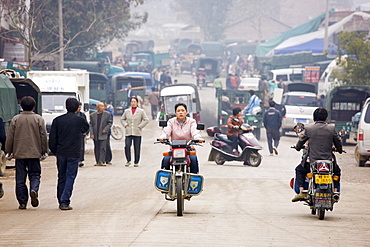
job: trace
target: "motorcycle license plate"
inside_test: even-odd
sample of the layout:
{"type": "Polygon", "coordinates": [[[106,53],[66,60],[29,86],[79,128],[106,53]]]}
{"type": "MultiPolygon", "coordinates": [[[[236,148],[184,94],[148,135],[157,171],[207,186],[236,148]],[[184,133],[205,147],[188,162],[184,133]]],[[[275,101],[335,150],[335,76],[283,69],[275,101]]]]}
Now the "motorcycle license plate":
{"type": "Polygon", "coordinates": [[[332,176],[328,175],[315,175],[315,180],[316,184],[328,184],[332,183],[332,176]]]}

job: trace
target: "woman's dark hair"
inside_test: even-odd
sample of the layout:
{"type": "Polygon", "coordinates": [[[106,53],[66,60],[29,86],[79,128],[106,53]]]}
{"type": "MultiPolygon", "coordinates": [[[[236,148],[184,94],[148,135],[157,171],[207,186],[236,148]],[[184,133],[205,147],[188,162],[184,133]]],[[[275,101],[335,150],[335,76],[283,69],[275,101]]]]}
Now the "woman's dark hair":
{"type": "Polygon", "coordinates": [[[327,119],[328,115],[328,113],[326,109],[321,107],[319,108],[318,108],[314,111],[313,115],[313,119],[315,122],[318,121],[325,121],[327,119]]]}
{"type": "Polygon", "coordinates": [[[235,107],[237,108],[233,108],[233,115],[236,116],[240,111],[241,113],[241,108],[239,107],[235,107]]]}
{"type": "Polygon", "coordinates": [[[75,98],[67,98],[66,102],[66,106],[67,112],[76,112],[79,106],[79,101],[75,98]]]}
{"type": "Polygon", "coordinates": [[[174,108],[175,108],[175,113],[176,111],[179,106],[183,106],[187,112],[187,105],[184,103],[177,103],[174,108]]]}
{"type": "Polygon", "coordinates": [[[24,96],[21,100],[20,104],[23,110],[26,111],[32,111],[34,108],[36,104],[36,101],[30,96],[24,96]]]}
{"type": "Polygon", "coordinates": [[[254,90],[250,90],[249,92],[252,97],[255,93],[255,91],[254,90]]]}
{"type": "Polygon", "coordinates": [[[133,99],[136,100],[137,104],[139,102],[138,98],[134,96],[130,98],[130,103],[133,99]]]}

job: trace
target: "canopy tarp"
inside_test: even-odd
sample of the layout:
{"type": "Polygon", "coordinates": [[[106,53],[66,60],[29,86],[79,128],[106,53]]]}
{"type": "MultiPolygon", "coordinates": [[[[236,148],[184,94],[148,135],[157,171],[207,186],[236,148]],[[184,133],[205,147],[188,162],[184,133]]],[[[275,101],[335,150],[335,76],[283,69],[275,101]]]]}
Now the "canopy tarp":
{"type": "MultiPolygon", "coordinates": [[[[294,37],[288,39],[269,52],[266,56],[272,56],[278,54],[287,54],[300,51],[310,51],[313,53],[320,53],[324,52],[324,44],[325,30],[323,29],[318,31],[294,37]]],[[[362,12],[355,12],[350,15],[344,18],[340,21],[328,27],[328,42],[329,40],[328,52],[334,54],[337,52],[337,48],[333,41],[333,35],[343,30],[345,25],[349,22],[351,22],[354,16],[359,16],[366,20],[370,20],[370,14],[362,12]]]]}
{"type": "Polygon", "coordinates": [[[4,122],[9,121],[19,112],[18,107],[17,97],[16,90],[12,83],[8,77],[2,74],[0,74],[0,117],[2,117],[4,122]]]}
{"type": "MultiPolygon", "coordinates": [[[[323,13],[313,18],[294,28],[283,33],[279,36],[257,46],[256,51],[256,55],[259,56],[264,56],[280,44],[286,40],[292,37],[317,31],[320,25],[323,21],[325,18],[325,13],[323,13]]],[[[334,11],[330,11],[330,15],[332,12],[334,11]]]]}

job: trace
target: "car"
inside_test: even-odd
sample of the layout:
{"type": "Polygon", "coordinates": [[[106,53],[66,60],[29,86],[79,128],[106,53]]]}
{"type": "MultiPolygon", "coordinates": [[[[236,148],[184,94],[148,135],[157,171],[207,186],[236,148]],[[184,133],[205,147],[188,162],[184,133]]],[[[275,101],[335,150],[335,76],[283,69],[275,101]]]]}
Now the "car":
{"type": "Polygon", "coordinates": [[[286,114],[283,118],[282,125],[282,135],[285,135],[286,132],[293,131],[294,126],[298,123],[307,124],[313,123],[313,112],[317,109],[318,105],[317,95],[315,93],[294,91],[295,92],[288,92],[283,95],[282,102],[285,106],[286,110],[286,114]]]}
{"type": "Polygon", "coordinates": [[[241,90],[253,90],[257,91],[259,90],[260,78],[243,78],[240,83],[238,89],[241,90]]]}
{"type": "Polygon", "coordinates": [[[370,98],[367,98],[363,107],[361,113],[358,124],[357,135],[357,144],[355,148],[355,158],[358,166],[363,167],[364,167],[367,160],[369,160],[370,156],[370,98]]]}

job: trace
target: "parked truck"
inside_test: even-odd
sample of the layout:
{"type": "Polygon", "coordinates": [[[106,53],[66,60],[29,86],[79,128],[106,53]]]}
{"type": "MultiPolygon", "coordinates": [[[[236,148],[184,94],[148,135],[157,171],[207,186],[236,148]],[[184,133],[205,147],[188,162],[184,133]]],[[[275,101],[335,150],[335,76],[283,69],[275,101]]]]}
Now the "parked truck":
{"type": "Polygon", "coordinates": [[[66,99],[70,97],[77,98],[83,105],[83,110],[89,119],[88,113],[89,107],[89,73],[85,70],[81,70],[77,71],[30,71],[27,73],[27,77],[33,80],[38,87],[39,87],[42,94],[42,116],[45,121],[47,131],[49,134],[52,122],[54,118],[67,112],[65,105],[66,99]]]}
{"type": "Polygon", "coordinates": [[[139,64],[143,66],[145,65],[148,66],[148,65],[152,67],[152,68],[165,67],[169,67],[170,65],[170,57],[169,53],[155,53],[152,51],[137,51],[132,55],[130,63],[129,64],[131,70],[135,72],[136,68],[139,64]]]}

